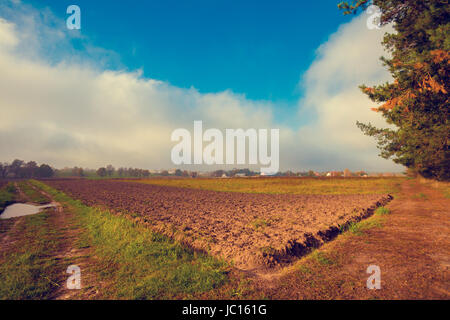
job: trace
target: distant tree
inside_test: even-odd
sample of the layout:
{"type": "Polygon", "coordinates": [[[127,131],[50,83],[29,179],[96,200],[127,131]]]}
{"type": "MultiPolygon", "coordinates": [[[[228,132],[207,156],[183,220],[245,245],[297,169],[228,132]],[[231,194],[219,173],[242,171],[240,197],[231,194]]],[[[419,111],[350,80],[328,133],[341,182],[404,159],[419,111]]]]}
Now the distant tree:
{"type": "Polygon", "coordinates": [[[53,176],[54,175],[54,171],[49,165],[45,164],[41,164],[38,169],[37,173],[38,177],[44,178],[48,178],[53,176]]]}
{"type": "Polygon", "coordinates": [[[395,128],[380,129],[368,124],[357,122],[357,126],[367,135],[375,137],[380,151],[380,156],[387,159],[392,158],[396,162],[414,170],[423,176],[443,180],[450,180],[450,110],[449,106],[450,74],[450,8],[448,1],[438,0],[355,0],[350,3],[346,1],[339,4],[339,8],[344,10],[344,14],[356,13],[360,9],[372,4],[381,8],[381,25],[392,23],[395,33],[385,34],[383,44],[392,57],[381,59],[392,75],[393,82],[369,87],[363,84],[360,88],[372,101],[383,104],[373,110],[382,114],[388,124],[394,125],[395,128]]]}
{"type": "Polygon", "coordinates": [[[287,170],[289,171],[286,171],[284,175],[288,177],[290,177],[295,176],[294,172],[290,171],[292,170],[287,170]]]}
{"type": "Polygon", "coordinates": [[[72,171],[72,175],[74,176],[83,177],[84,175],[84,171],[83,169],[78,167],[74,167],[71,171],[72,171]]]}
{"type": "Polygon", "coordinates": [[[170,173],[166,170],[163,170],[161,173],[162,176],[168,176],[169,174],[170,173]]]}
{"type": "Polygon", "coordinates": [[[7,175],[10,176],[17,178],[19,178],[21,174],[21,170],[22,166],[24,163],[24,161],[17,159],[15,159],[8,167],[8,171],[7,175]]]}
{"type": "Polygon", "coordinates": [[[222,177],[225,172],[224,170],[217,170],[213,172],[212,175],[214,177],[222,177]]]}
{"type": "Polygon", "coordinates": [[[106,168],[102,167],[98,169],[96,173],[97,173],[97,175],[101,177],[105,177],[107,174],[106,168]]]}
{"type": "Polygon", "coordinates": [[[110,163],[108,166],[107,164],[106,171],[108,176],[112,176],[114,174],[115,170],[115,169],[110,163]]]}
{"type": "Polygon", "coordinates": [[[20,176],[23,178],[32,178],[37,176],[38,172],[38,168],[39,168],[36,162],[34,161],[30,161],[23,165],[20,176]]]}

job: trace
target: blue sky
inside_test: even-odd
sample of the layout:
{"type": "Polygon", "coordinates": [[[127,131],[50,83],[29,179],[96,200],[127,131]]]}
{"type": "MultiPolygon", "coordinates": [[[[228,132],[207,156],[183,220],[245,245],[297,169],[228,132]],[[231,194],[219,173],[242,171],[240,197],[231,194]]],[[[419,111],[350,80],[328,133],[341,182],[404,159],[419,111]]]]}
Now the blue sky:
{"type": "Polygon", "coordinates": [[[248,99],[276,101],[287,108],[297,101],[301,92],[297,85],[301,76],[315,58],[315,51],[341,23],[350,21],[337,8],[337,0],[317,1],[223,1],[199,0],[183,1],[141,1],[79,0],[72,2],[58,0],[48,1],[30,1],[36,8],[48,7],[58,16],[65,19],[67,5],[74,3],[82,9],[82,34],[97,46],[111,50],[119,54],[122,65],[110,67],[126,67],[131,70],[142,68],[144,76],[169,82],[175,86],[185,88],[194,87],[202,93],[217,92],[229,89],[236,93],[245,94],[248,99]]]}
{"type": "MultiPolygon", "coordinates": [[[[205,128],[260,128],[280,130],[280,170],[336,170],[399,171],[403,168],[379,157],[375,141],[363,135],[355,125],[357,120],[385,127],[384,119],[369,109],[375,105],[357,88],[362,82],[369,85],[391,80],[378,58],[384,53],[381,43],[384,32],[393,30],[388,26],[381,30],[367,28],[368,15],[364,12],[356,16],[344,16],[337,8],[337,1],[122,1],[86,0],[70,1],[0,0],[0,137],[1,161],[11,161],[16,158],[49,163],[56,166],[79,166],[95,168],[109,164],[154,169],[174,167],[169,155],[174,144],[170,139],[172,131],[180,127],[192,130],[194,120],[202,120],[205,128]],[[76,3],[81,9],[81,31],[66,29],[67,7],[76,3]]],[[[211,170],[211,167],[188,167],[192,170],[211,170]]]]}

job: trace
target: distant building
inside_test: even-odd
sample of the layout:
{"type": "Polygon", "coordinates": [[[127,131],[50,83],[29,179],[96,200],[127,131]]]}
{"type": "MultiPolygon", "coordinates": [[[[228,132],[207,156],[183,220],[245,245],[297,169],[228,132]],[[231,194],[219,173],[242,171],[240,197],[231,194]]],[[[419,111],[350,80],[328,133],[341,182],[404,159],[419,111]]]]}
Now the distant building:
{"type": "Polygon", "coordinates": [[[364,171],[358,171],[354,172],[354,175],[358,177],[366,177],[368,176],[366,172],[364,171]]]}
{"type": "Polygon", "coordinates": [[[327,173],[326,176],[329,177],[339,177],[343,175],[343,173],[339,171],[331,171],[327,173]]]}
{"type": "Polygon", "coordinates": [[[210,177],[211,175],[211,173],[209,172],[204,171],[200,171],[199,173],[198,171],[198,176],[201,177],[210,177]]]}

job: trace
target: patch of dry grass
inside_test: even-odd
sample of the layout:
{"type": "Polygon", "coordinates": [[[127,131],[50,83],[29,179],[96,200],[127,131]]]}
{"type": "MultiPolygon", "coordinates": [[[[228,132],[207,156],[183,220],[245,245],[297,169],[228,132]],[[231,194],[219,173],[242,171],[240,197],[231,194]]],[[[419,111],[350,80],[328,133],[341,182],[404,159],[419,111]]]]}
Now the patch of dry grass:
{"type": "Polygon", "coordinates": [[[375,194],[395,193],[398,192],[400,184],[404,179],[396,177],[392,178],[282,178],[275,177],[271,178],[231,178],[227,179],[219,178],[197,178],[193,179],[185,178],[176,179],[170,178],[159,178],[136,180],[129,180],[127,181],[149,184],[198,189],[221,191],[251,193],[292,194],[375,194]]]}
{"type": "Polygon", "coordinates": [[[417,179],[420,183],[432,188],[440,190],[445,198],[450,199],[450,182],[445,182],[428,179],[421,177],[417,179]]]}

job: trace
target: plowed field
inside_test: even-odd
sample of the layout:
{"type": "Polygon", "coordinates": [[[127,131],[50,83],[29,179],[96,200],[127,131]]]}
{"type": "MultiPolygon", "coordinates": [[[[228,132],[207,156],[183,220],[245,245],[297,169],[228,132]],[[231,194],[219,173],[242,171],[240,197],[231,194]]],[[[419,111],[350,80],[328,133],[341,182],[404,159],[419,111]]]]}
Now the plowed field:
{"type": "Polygon", "coordinates": [[[224,192],[142,184],[130,182],[101,180],[53,180],[45,182],[90,206],[100,206],[131,215],[148,224],[155,230],[188,244],[195,248],[207,251],[211,254],[234,262],[235,267],[248,270],[291,261],[295,257],[301,256],[337,235],[341,227],[353,221],[357,221],[369,215],[379,206],[386,204],[392,197],[386,194],[328,195],[263,194],[224,192]]]}

